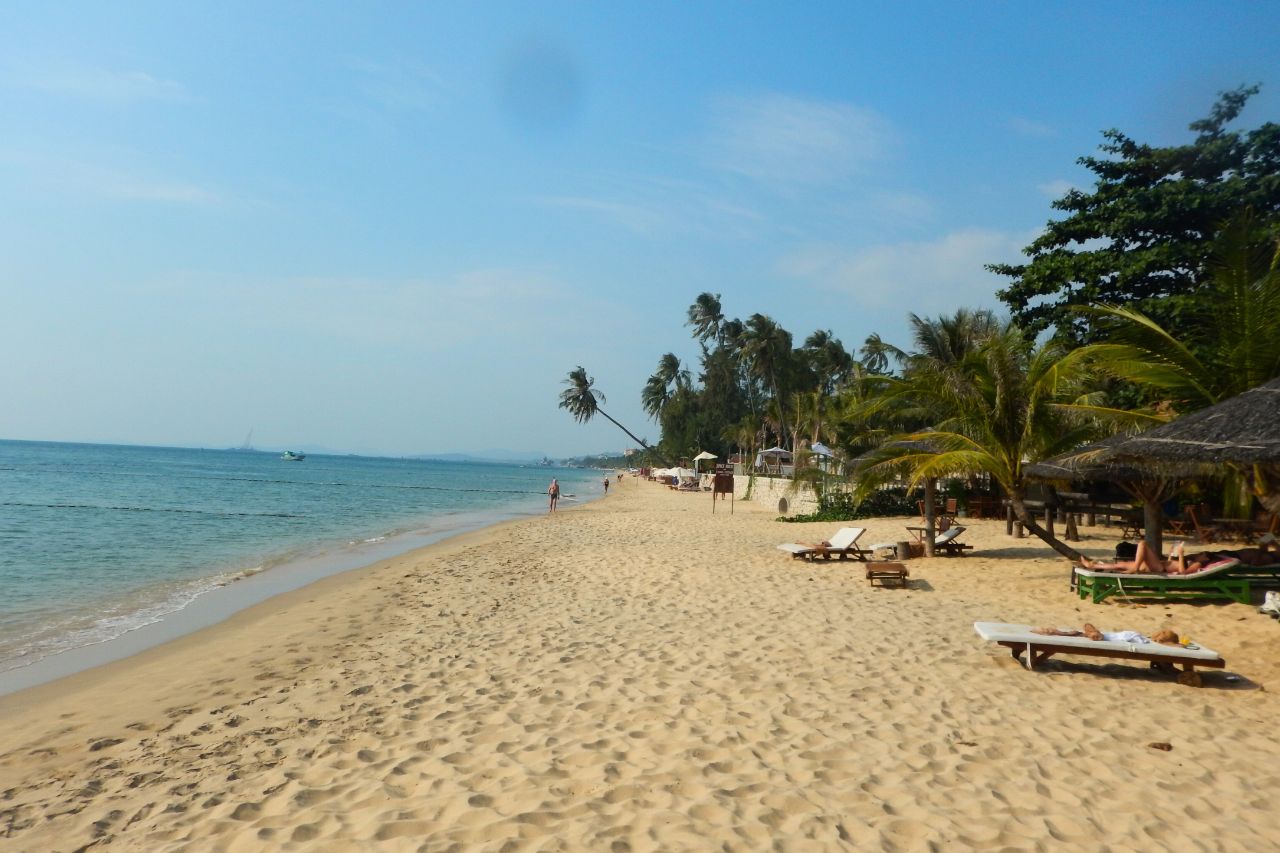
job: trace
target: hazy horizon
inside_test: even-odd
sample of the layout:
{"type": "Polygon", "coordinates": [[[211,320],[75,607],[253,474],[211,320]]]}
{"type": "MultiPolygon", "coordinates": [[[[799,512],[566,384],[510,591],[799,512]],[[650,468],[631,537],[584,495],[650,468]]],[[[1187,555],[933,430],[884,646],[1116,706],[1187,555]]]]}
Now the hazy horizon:
{"type": "Polygon", "coordinates": [[[853,351],[869,333],[905,345],[907,311],[936,316],[963,306],[1000,308],[986,263],[1012,260],[1054,214],[1049,202],[1090,175],[1075,159],[1095,153],[1107,127],[1156,145],[1184,142],[1220,91],[1261,82],[1238,124],[1252,127],[1277,117],[1280,94],[1268,33],[1280,29],[1280,7],[1273,4],[872,5],[589,4],[261,5],[145,2],[122,7],[85,3],[11,6],[0,12],[0,186],[11,214],[0,228],[1,438],[197,447],[238,447],[250,426],[263,447],[324,446],[391,457],[529,447],[558,458],[633,445],[607,420],[580,426],[555,405],[567,372],[582,364],[608,398],[604,408],[638,435],[656,442],[660,431],[640,410],[640,389],[664,351],[695,361],[684,312],[700,291],[718,292],[728,316],[769,313],[798,338],[828,328],[853,351]]]}

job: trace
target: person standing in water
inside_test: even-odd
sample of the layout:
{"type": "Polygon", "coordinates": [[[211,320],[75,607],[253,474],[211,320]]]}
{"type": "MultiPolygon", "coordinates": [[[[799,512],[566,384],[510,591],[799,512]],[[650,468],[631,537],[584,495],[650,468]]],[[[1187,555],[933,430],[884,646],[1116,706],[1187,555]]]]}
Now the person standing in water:
{"type": "Polygon", "coordinates": [[[604,477],[603,483],[604,493],[607,495],[609,488],[610,482],[608,477],[604,477]]]}
{"type": "Polygon", "coordinates": [[[549,513],[555,512],[560,493],[560,488],[557,479],[553,478],[547,492],[549,496],[549,513]]]}

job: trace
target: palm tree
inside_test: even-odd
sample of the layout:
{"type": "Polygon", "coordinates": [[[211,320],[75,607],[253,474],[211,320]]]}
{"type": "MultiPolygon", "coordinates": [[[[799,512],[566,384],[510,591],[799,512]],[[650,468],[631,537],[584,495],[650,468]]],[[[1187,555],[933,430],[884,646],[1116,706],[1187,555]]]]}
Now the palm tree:
{"type": "Polygon", "coordinates": [[[836,387],[848,378],[853,368],[854,361],[839,339],[835,338],[829,330],[818,330],[809,335],[801,349],[817,381],[817,390],[828,396],[834,393],[836,387]]]}
{"type": "Polygon", "coordinates": [[[906,353],[890,343],[883,341],[878,333],[873,333],[866,338],[860,352],[861,362],[869,373],[883,375],[888,373],[890,356],[900,363],[906,360],[906,353]]]}
{"type": "Polygon", "coordinates": [[[599,403],[606,402],[604,394],[594,389],[594,378],[588,377],[582,365],[570,372],[564,382],[568,387],[560,393],[559,407],[567,410],[580,423],[587,423],[598,413],[611,422],[647,451],[658,453],[643,440],[639,438],[599,407],[599,403]]]}
{"type": "MultiPolygon", "coordinates": [[[[1160,391],[1177,414],[1201,410],[1280,376],[1280,243],[1258,224],[1248,209],[1222,226],[1207,268],[1211,279],[1183,308],[1183,333],[1174,335],[1138,309],[1104,304],[1081,309],[1099,318],[1110,342],[1087,346],[1084,351],[1111,375],[1160,391]]],[[[1249,490],[1260,496],[1263,490],[1256,472],[1248,468],[1227,474],[1224,484],[1224,502],[1229,513],[1249,510],[1249,490]]]]}
{"type": "Polygon", "coordinates": [[[954,364],[960,362],[968,352],[979,346],[1001,330],[1001,324],[993,312],[986,309],[975,310],[960,308],[951,316],[940,316],[935,319],[924,319],[911,312],[908,316],[916,349],[910,358],[924,358],[942,364],[954,364]]]}
{"type": "Polygon", "coordinates": [[[678,357],[671,353],[667,353],[660,358],[658,369],[647,381],[642,393],[642,406],[651,417],[658,419],[676,391],[680,389],[689,389],[692,381],[690,372],[683,368],[678,357]]]}
{"type": "Polygon", "coordinates": [[[792,335],[767,316],[757,313],[748,318],[740,339],[742,358],[749,374],[767,384],[778,404],[779,435],[784,437],[787,432],[783,389],[791,371],[792,349],[792,335]]]}
{"type": "Polygon", "coordinates": [[[1102,305],[1079,309],[1102,319],[1109,341],[1084,348],[1109,374],[1160,390],[1179,414],[1202,409],[1280,376],[1280,240],[1261,238],[1252,213],[1246,211],[1227,223],[1219,233],[1209,267],[1211,279],[1184,309],[1183,333],[1175,335],[1138,310],[1124,306],[1102,305]]]}
{"type": "Polygon", "coordinates": [[[687,315],[688,319],[686,325],[692,326],[694,330],[694,338],[700,342],[705,348],[707,340],[716,339],[717,343],[722,343],[722,325],[724,321],[719,294],[702,292],[688,309],[687,315]]]}
{"type": "Polygon", "coordinates": [[[901,471],[907,471],[913,485],[956,474],[988,473],[1006,492],[1019,521],[1054,550],[1075,561],[1081,556],[1038,524],[1025,504],[1027,482],[1023,472],[1026,465],[1076,448],[1097,435],[1099,418],[1132,416],[1100,407],[1097,396],[1090,393],[1088,361],[1082,353],[1053,340],[1039,346],[1011,323],[984,330],[981,323],[972,328],[983,336],[962,341],[927,334],[927,341],[946,340],[948,345],[932,348],[932,355],[913,353],[904,377],[891,381],[884,394],[863,404],[864,411],[893,409],[906,418],[928,417],[934,428],[897,435],[868,456],[859,488],[863,493],[901,471]]]}

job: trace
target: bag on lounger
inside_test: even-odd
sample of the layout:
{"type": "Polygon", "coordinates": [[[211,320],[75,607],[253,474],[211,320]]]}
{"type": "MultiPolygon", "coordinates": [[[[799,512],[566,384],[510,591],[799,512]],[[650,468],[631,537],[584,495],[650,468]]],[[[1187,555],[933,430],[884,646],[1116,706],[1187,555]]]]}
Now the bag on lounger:
{"type": "Polygon", "coordinates": [[[1115,557],[1117,561],[1130,561],[1136,559],[1137,548],[1137,544],[1125,541],[1118,543],[1115,549],[1115,557]]]}

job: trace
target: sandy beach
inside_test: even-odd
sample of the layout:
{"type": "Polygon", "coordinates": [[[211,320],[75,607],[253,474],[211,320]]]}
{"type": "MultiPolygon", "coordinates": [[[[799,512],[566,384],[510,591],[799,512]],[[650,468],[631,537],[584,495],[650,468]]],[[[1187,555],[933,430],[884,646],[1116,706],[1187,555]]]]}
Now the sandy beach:
{"type": "MultiPolygon", "coordinates": [[[[0,700],[0,850],[260,850],[265,848],[431,850],[919,849],[969,847],[1021,849],[1275,849],[1280,750],[1277,738],[1280,625],[1242,604],[1086,604],[1069,592],[1067,563],[1035,539],[1014,540],[994,521],[968,521],[969,557],[913,560],[911,590],[869,588],[858,563],[803,564],[774,549],[779,542],[822,540],[839,524],[778,524],[767,508],[746,501],[712,515],[709,495],[679,493],[628,478],[602,502],[486,529],[274,598],[202,631],[136,656],[0,700]],[[1132,664],[1071,657],[1030,673],[972,631],[977,620],[1154,631],[1167,626],[1223,654],[1229,666],[1193,689],[1132,664]]],[[[905,519],[867,520],[863,543],[903,540],[905,519]]],[[[1115,532],[1083,527],[1089,554],[1110,553],[1115,532]]]]}

